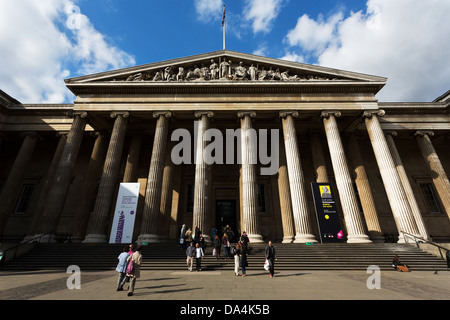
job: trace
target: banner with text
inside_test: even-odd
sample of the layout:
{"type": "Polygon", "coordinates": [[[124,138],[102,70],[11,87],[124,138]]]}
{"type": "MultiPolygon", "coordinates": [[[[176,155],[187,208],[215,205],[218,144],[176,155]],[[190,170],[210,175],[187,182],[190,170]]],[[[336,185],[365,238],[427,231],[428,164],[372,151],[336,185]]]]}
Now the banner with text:
{"type": "Polygon", "coordinates": [[[312,189],[314,200],[321,241],[322,242],[344,242],[343,234],[339,219],[333,192],[330,184],[324,183],[312,183],[312,189]]]}
{"type": "Polygon", "coordinates": [[[114,243],[118,244],[123,243],[131,243],[132,241],[137,206],[139,195],[140,183],[121,183],[119,189],[116,205],[113,223],[111,231],[109,243],[114,243]]]}

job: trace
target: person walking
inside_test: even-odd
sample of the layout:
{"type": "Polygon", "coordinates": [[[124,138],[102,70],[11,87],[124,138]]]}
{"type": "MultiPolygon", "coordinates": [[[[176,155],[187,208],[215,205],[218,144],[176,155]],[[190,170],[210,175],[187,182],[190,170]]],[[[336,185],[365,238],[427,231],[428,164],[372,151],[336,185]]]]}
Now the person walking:
{"type": "Polygon", "coordinates": [[[204,254],[203,249],[199,246],[198,242],[195,247],[196,266],[196,271],[201,271],[201,262],[203,258],[204,254]]]}
{"type": "Polygon", "coordinates": [[[183,224],[180,232],[179,239],[179,246],[181,249],[185,248],[185,240],[186,226],[187,225],[183,224]]]}
{"type": "Polygon", "coordinates": [[[229,239],[226,233],[225,233],[222,238],[222,244],[224,248],[224,255],[225,261],[226,261],[229,254],[229,248],[230,246],[229,239]]]}
{"type": "Polygon", "coordinates": [[[217,233],[214,239],[214,248],[216,252],[216,260],[218,260],[220,256],[221,243],[221,239],[220,241],[218,234],[217,236],[217,233]]]}
{"type": "Polygon", "coordinates": [[[242,276],[243,277],[247,276],[246,275],[246,267],[248,267],[247,254],[242,248],[241,250],[239,264],[241,268],[242,276]]]}
{"type": "Polygon", "coordinates": [[[248,244],[250,241],[246,233],[246,231],[244,231],[241,236],[240,242],[242,243],[242,249],[246,254],[248,249],[248,244]]]}
{"type": "Polygon", "coordinates": [[[116,268],[116,271],[120,273],[119,274],[116,291],[122,291],[127,279],[126,275],[127,265],[127,258],[129,257],[128,250],[128,246],[124,246],[121,253],[118,257],[119,262],[116,268]]]}
{"type": "Polygon", "coordinates": [[[216,233],[217,235],[217,230],[215,226],[212,226],[211,232],[210,233],[211,239],[215,239],[216,233]]]}
{"type": "Polygon", "coordinates": [[[136,250],[131,257],[128,257],[127,261],[133,265],[131,273],[130,273],[126,275],[130,277],[130,285],[128,289],[128,296],[132,296],[134,294],[134,290],[137,277],[138,278],[140,278],[140,268],[142,261],[143,257],[141,253],[142,249],[142,245],[139,245],[136,249],[136,250]]]}
{"type": "Polygon", "coordinates": [[[234,270],[235,276],[239,276],[239,271],[240,259],[241,251],[240,246],[237,242],[235,245],[235,247],[233,247],[231,252],[234,257],[234,270]]]}
{"type": "Polygon", "coordinates": [[[187,261],[188,270],[191,272],[193,268],[193,262],[195,255],[196,248],[195,248],[193,243],[191,242],[189,247],[188,247],[186,251],[187,261]]]}
{"type": "Polygon", "coordinates": [[[274,276],[274,264],[277,259],[275,247],[272,245],[272,241],[270,241],[269,240],[268,245],[265,249],[265,257],[267,261],[268,259],[269,265],[270,278],[273,278],[274,276]]]}
{"type": "Polygon", "coordinates": [[[185,234],[186,243],[185,244],[187,247],[191,243],[193,239],[192,238],[192,231],[190,227],[188,227],[188,229],[185,234]]]}

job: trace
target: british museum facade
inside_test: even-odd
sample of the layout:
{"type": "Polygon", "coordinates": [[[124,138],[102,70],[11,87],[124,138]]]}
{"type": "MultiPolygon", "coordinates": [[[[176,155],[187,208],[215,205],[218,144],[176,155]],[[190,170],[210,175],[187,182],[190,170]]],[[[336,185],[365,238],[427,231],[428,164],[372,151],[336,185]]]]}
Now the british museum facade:
{"type": "Polygon", "coordinates": [[[448,242],[450,238],[450,137],[450,91],[430,102],[379,103],[375,95],[386,85],[387,78],[223,50],[219,51],[69,79],[65,85],[76,97],[73,104],[23,104],[0,90],[0,236],[4,241],[30,239],[42,235],[52,241],[62,236],[84,243],[105,242],[120,238],[124,232],[132,232],[131,241],[146,243],[176,240],[182,227],[201,230],[208,241],[212,227],[220,229],[229,225],[237,235],[245,231],[252,242],[273,241],[298,243],[332,241],[363,243],[390,241],[403,242],[406,235],[448,242]],[[120,208],[131,204],[132,225],[125,230],[126,218],[120,208]],[[135,198],[121,195],[121,188],[129,185],[136,187],[135,198]]]}

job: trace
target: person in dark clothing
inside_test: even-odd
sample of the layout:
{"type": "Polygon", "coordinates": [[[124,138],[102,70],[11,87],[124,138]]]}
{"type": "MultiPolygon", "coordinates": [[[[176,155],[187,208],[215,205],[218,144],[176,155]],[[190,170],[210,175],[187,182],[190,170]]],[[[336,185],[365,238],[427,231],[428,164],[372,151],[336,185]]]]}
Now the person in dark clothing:
{"type": "Polygon", "coordinates": [[[265,257],[269,262],[269,266],[270,278],[273,278],[274,276],[274,264],[277,259],[275,247],[272,245],[272,241],[270,241],[269,240],[268,245],[265,249],[265,257]]]}
{"type": "Polygon", "coordinates": [[[216,234],[213,244],[214,244],[214,248],[216,251],[216,260],[218,260],[220,256],[221,242],[221,240],[220,240],[218,235],[216,234]]]}
{"type": "Polygon", "coordinates": [[[245,231],[244,231],[241,236],[240,243],[241,241],[242,247],[242,251],[246,253],[247,253],[248,247],[248,243],[250,242],[248,237],[245,231]]]}
{"type": "Polygon", "coordinates": [[[404,272],[409,272],[409,266],[406,266],[408,265],[402,263],[399,258],[398,255],[396,255],[393,260],[392,263],[393,268],[399,271],[404,272]]]}

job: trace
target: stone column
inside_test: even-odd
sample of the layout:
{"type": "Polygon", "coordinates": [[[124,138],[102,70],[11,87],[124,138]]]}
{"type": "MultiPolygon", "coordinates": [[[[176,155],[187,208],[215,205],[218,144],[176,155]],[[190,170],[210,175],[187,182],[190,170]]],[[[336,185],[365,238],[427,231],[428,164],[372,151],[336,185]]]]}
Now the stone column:
{"type": "Polygon", "coordinates": [[[283,132],[285,148],[287,167],[292,205],[295,229],[295,243],[317,242],[312,232],[309,210],[308,211],[303,171],[301,165],[300,154],[298,148],[297,136],[294,121],[294,117],[298,117],[298,112],[294,111],[283,111],[278,114],[282,119],[283,132]]]}
{"type": "Polygon", "coordinates": [[[96,137],[94,145],[86,173],[81,195],[82,200],[79,204],[75,212],[73,225],[72,226],[72,242],[80,242],[85,238],[86,230],[89,220],[93,203],[95,198],[95,193],[101,172],[103,166],[108,145],[108,138],[101,133],[95,132],[94,134],[96,137]]]}
{"type": "Polygon", "coordinates": [[[123,148],[129,114],[128,112],[111,112],[111,118],[116,118],[110,140],[107,152],[96,200],[95,205],[88,224],[85,239],[82,243],[102,243],[107,242],[107,226],[114,194],[117,188],[118,174],[123,148]]]}
{"type": "Polygon", "coordinates": [[[158,234],[161,240],[169,240],[171,211],[172,204],[174,172],[174,165],[172,161],[171,155],[171,151],[175,145],[175,143],[171,141],[168,145],[168,147],[165,158],[165,162],[164,166],[161,193],[160,214],[159,221],[158,234]]]}
{"type": "Polygon", "coordinates": [[[158,235],[158,221],[160,213],[161,194],[163,174],[164,167],[169,125],[170,112],[156,112],[152,115],[159,120],[157,120],[151,160],[147,183],[144,208],[141,229],[141,233],[138,238],[138,242],[143,242],[152,243],[159,242],[158,235]]]}
{"type": "Polygon", "coordinates": [[[195,154],[196,165],[195,174],[194,202],[193,209],[193,232],[195,231],[195,227],[198,227],[202,232],[207,243],[211,243],[210,237],[206,223],[206,215],[211,213],[209,212],[208,207],[210,196],[210,188],[212,187],[209,175],[209,165],[205,162],[204,155],[204,150],[207,145],[207,143],[204,138],[205,132],[210,128],[210,118],[214,116],[212,112],[196,112],[195,117],[201,119],[198,121],[197,140],[195,154]]]}
{"type": "Polygon", "coordinates": [[[64,149],[67,139],[67,133],[58,133],[60,138],[47,174],[43,181],[41,189],[39,198],[35,207],[33,219],[32,224],[27,235],[22,241],[25,242],[32,239],[33,235],[35,234],[37,225],[41,218],[43,208],[50,188],[54,182],[56,172],[61,159],[62,153],[64,149]]]}
{"type": "Polygon", "coordinates": [[[382,129],[377,116],[384,116],[384,110],[377,110],[375,111],[365,111],[364,116],[365,122],[384,185],[391,208],[399,233],[399,243],[404,243],[403,231],[404,232],[419,236],[419,232],[415,223],[409,203],[397,171],[382,129]]]}
{"type": "Polygon", "coordinates": [[[339,117],[342,114],[338,111],[323,111],[321,115],[322,116],[325,129],[337,187],[340,199],[347,231],[347,243],[367,243],[372,242],[365,233],[363,221],[359,211],[358,205],[354,191],[352,180],[349,171],[345,154],[335,116],[339,117]]]}
{"type": "Polygon", "coordinates": [[[433,180],[433,182],[438,193],[445,210],[450,219],[450,183],[447,175],[436,152],[430,139],[430,136],[434,135],[434,133],[429,131],[417,131],[415,134],[416,139],[422,154],[427,165],[430,171],[430,174],[433,180]]]}
{"type": "Polygon", "coordinates": [[[314,167],[316,172],[316,183],[327,183],[329,182],[325,159],[321,140],[318,132],[313,132],[310,137],[313,162],[314,167]]]}
{"type": "Polygon", "coordinates": [[[376,207],[370,185],[362,158],[359,146],[354,133],[350,133],[347,137],[348,148],[349,156],[353,165],[354,171],[356,175],[355,181],[359,195],[370,239],[374,242],[384,242],[384,237],[382,236],[382,232],[376,207]]]}
{"type": "Polygon", "coordinates": [[[17,201],[18,195],[20,194],[25,173],[38,140],[37,134],[33,132],[24,133],[25,136],[18,154],[10,171],[7,179],[2,189],[0,197],[0,235],[3,235],[4,230],[8,221],[9,216],[14,211],[17,201]]]}
{"type": "Polygon", "coordinates": [[[252,118],[256,117],[256,113],[252,111],[239,111],[237,115],[241,120],[241,132],[242,178],[242,198],[243,222],[244,230],[247,234],[251,243],[262,243],[263,241],[259,228],[257,183],[256,168],[256,152],[257,148],[256,133],[252,127],[252,118]]]}
{"type": "Polygon", "coordinates": [[[283,231],[283,239],[282,243],[290,243],[294,242],[295,232],[293,214],[291,197],[290,190],[288,171],[286,160],[286,155],[285,151],[284,142],[282,136],[280,135],[279,147],[280,157],[279,161],[278,178],[278,189],[280,205],[283,231]]]}
{"type": "Polygon", "coordinates": [[[421,236],[426,240],[431,240],[427,230],[422,216],[409,181],[408,176],[406,172],[399,154],[393,137],[398,135],[396,134],[398,133],[391,131],[385,133],[386,140],[389,148],[400,179],[408,200],[416,224],[421,236]]]}
{"type": "MultiPolygon", "coordinates": [[[[66,197],[72,178],[74,168],[82,141],[87,121],[87,112],[82,112],[80,113],[75,113],[73,122],[69,133],[67,139],[55,177],[54,182],[50,189],[42,211],[43,214],[37,226],[35,236],[47,234],[54,234],[57,228],[58,222],[63,210],[66,197]]],[[[49,235],[50,239],[53,235],[49,235]]]]}
{"type": "Polygon", "coordinates": [[[139,133],[135,133],[132,137],[126,164],[123,180],[124,183],[131,182],[136,182],[137,178],[137,172],[139,165],[139,160],[142,142],[142,139],[139,133]]]}

